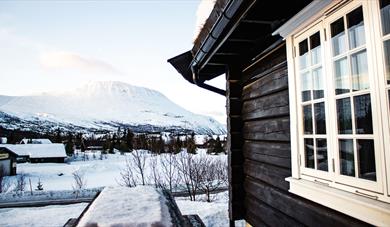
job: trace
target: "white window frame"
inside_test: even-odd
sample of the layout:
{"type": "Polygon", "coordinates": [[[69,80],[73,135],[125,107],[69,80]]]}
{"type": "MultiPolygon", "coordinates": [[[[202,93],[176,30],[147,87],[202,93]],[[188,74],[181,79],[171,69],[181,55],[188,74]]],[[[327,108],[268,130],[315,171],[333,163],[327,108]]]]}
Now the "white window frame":
{"type": "Polygon", "coordinates": [[[292,164],[292,176],[286,179],[290,184],[290,192],[372,224],[382,226],[390,223],[390,186],[390,149],[390,106],[387,93],[390,89],[390,85],[386,85],[383,50],[383,41],[379,8],[379,1],[370,1],[358,0],[356,1],[336,1],[312,16],[285,37],[287,48],[290,112],[290,117],[292,164]],[[338,155],[332,154],[338,154],[337,135],[336,97],[334,93],[334,85],[333,72],[331,55],[330,23],[347,14],[359,6],[363,6],[363,14],[365,27],[366,41],[365,47],[367,55],[371,102],[372,107],[373,133],[377,178],[376,182],[345,176],[339,175],[338,155]],[[296,47],[299,42],[309,37],[319,29],[322,38],[326,39],[325,43],[321,40],[323,63],[323,75],[333,75],[325,85],[325,91],[326,113],[326,128],[328,137],[334,137],[327,140],[328,150],[328,167],[329,177],[318,174],[318,170],[308,171],[302,167],[304,158],[303,141],[301,134],[303,126],[303,119],[301,111],[301,92],[297,62],[299,54],[296,47]],[[332,158],[336,159],[333,172],[332,158]],[[330,91],[334,94],[329,95],[330,91]]]}

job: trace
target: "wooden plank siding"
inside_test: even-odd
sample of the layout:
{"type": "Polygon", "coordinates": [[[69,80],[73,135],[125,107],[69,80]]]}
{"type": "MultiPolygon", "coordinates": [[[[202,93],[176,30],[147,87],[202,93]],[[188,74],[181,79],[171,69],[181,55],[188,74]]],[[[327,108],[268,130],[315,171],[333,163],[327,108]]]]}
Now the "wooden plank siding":
{"type": "MultiPolygon", "coordinates": [[[[285,178],[291,176],[290,128],[287,66],[285,46],[283,45],[274,51],[262,60],[243,71],[240,80],[242,87],[241,99],[237,99],[241,106],[241,111],[234,111],[240,119],[238,125],[242,126],[241,136],[235,135],[242,147],[236,147],[231,156],[237,155],[239,160],[231,167],[232,177],[241,176],[238,180],[232,179],[235,188],[240,186],[235,185],[243,179],[244,191],[240,196],[244,196],[245,219],[253,226],[365,226],[365,223],[328,208],[312,202],[288,192],[289,185],[285,178]],[[238,166],[243,158],[243,170],[238,166]],[[242,157],[236,154],[242,152],[242,157]]],[[[232,105],[228,106],[228,119],[233,120],[229,114],[233,112],[232,105]]],[[[233,133],[233,123],[227,125],[229,133],[233,133]]],[[[235,127],[234,133],[236,133],[240,127],[235,127]]],[[[233,200],[233,204],[238,204],[238,200],[233,200]]],[[[233,97],[228,96],[228,100],[233,97]]]]}

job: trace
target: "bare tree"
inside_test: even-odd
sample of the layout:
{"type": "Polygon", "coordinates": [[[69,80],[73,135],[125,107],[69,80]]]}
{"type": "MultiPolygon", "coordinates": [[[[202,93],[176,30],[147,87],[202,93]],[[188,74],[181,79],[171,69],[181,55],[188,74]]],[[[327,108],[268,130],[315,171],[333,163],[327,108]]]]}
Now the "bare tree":
{"type": "Polygon", "coordinates": [[[74,191],[79,191],[85,188],[87,183],[86,181],[85,174],[79,170],[75,171],[72,174],[74,181],[74,185],[73,183],[72,187],[74,191]]]}
{"type": "Polygon", "coordinates": [[[167,153],[169,154],[165,154],[161,155],[161,159],[160,160],[163,171],[162,172],[163,177],[166,184],[165,188],[170,189],[168,190],[172,193],[174,187],[176,187],[177,182],[178,178],[177,173],[177,166],[175,165],[176,161],[176,156],[172,153],[167,153]]]}
{"type": "Polygon", "coordinates": [[[10,182],[6,176],[5,173],[6,172],[4,167],[1,163],[0,166],[0,193],[2,193],[7,192],[10,186],[10,182]]]}
{"type": "Polygon", "coordinates": [[[179,153],[177,159],[176,164],[179,174],[181,184],[182,183],[184,183],[185,187],[185,191],[186,189],[189,194],[191,202],[192,201],[196,201],[197,189],[199,189],[199,185],[201,178],[201,167],[200,169],[201,163],[201,159],[196,159],[193,154],[191,154],[184,152],[180,152],[182,153],[179,153]]]}
{"type": "Polygon", "coordinates": [[[228,180],[227,171],[227,163],[221,159],[217,159],[206,156],[202,156],[201,159],[200,166],[201,180],[199,185],[201,190],[205,192],[207,197],[207,202],[211,202],[211,194],[222,187],[226,185],[228,180]]]}
{"type": "Polygon", "coordinates": [[[121,186],[134,187],[137,185],[137,184],[134,172],[133,173],[133,168],[129,160],[130,159],[126,159],[126,163],[125,168],[123,168],[120,172],[121,178],[121,182],[119,183],[121,186]]]}
{"type": "Polygon", "coordinates": [[[132,160],[136,168],[135,169],[136,172],[140,175],[141,179],[142,185],[145,185],[145,172],[146,156],[144,152],[139,150],[135,150],[131,153],[132,155],[132,160]]]}
{"type": "Polygon", "coordinates": [[[163,181],[162,181],[160,173],[158,167],[158,160],[157,156],[154,156],[149,158],[149,167],[151,171],[151,175],[150,177],[152,182],[154,183],[155,187],[160,188],[158,187],[163,187],[163,181]]]}
{"type": "Polygon", "coordinates": [[[15,183],[14,191],[16,191],[19,195],[19,193],[23,193],[25,191],[26,183],[26,176],[23,172],[21,173],[17,176],[17,179],[15,183]]]}

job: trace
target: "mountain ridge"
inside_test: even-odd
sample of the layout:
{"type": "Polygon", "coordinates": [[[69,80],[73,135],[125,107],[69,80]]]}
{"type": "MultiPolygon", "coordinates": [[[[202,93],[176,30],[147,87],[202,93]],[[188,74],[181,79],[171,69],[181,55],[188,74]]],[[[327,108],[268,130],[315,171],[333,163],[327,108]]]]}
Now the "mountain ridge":
{"type": "Polygon", "coordinates": [[[4,96],[0,95],[0,112],[4,113],[0,118],[0,126],[7,128],[12,127],[2,116],[6,116],[14,122],[22,122],[34,124],[40,124],[39,122],[46,124],[48,129],[61,125],[65,127],[70,124],[72,127],[79,127],[85,130],[113,130],[119,126],[126,127],[136,128],[137,126],[151,128],[155,127],[161,130],[192,130],[200,134],[225,134],[226,130],[224,126],[210,117],[195,114],[181,107],[170,100],[160,92],[147,88],[131,85],[123,82],[113,81],[100,81],[98,82],[91,82],[79,88],[61,92],[45,92],[28,96],[4,96]]]}

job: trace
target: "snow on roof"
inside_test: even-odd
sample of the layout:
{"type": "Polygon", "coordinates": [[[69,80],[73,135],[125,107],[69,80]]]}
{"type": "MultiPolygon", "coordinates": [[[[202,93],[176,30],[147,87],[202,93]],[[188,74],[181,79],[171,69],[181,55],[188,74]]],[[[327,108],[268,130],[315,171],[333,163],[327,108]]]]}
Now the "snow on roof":
{"type": "Polygon", "coordinates": [[[79,227],[90,226],[172,226],[171,218],[167,204],[167,202],[161,191],[151,186],[138,186],[133,188],[123,187],[106,187],[88,209],[86,213],[82,217],[78,225],[79,227]]]}
{"type": "Polygon", "coordinates": [[[0,137],[0,144],[4,144],[7,143],[7,137],[0,137]]]}
{"type": "Polygon", "coordinates": [[[10,144],[2,144],[1,146],[7,148],[19,156],[28,156],[31,158],[43,158],[62,157],[66,157],[66,154],[64,145],[60,143],[56,143],[52,144],[14,144],[16,145],[10,144]]]}
{"type": "Polygon", "coordinates": [[[33,144],[52,144],[52,142],[48,139],[28,139],[25,138],[19,143],[24,144],[28,144],[29,142],[29,141],[33,144]]]}

